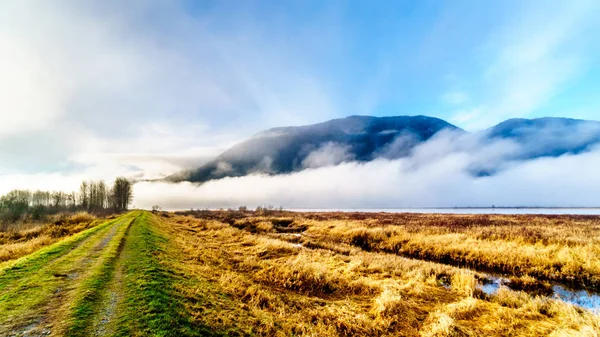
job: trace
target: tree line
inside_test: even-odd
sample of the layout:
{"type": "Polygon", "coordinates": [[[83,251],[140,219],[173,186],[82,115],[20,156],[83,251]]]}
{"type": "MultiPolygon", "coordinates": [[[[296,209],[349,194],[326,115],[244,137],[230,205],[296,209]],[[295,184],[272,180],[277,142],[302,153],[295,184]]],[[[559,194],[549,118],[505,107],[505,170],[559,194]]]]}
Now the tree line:
{"type": "Polygon", "coordinates": [[[63,212],[86,211],[94,213],[109,210],[117,212],[127,210],[133,198],[132,183],[124,177],[117,177],[111,187],[103,181],[83,181],[78,192],[67,193],[59,191],[46,191],[14,190],[0,197],[0,221],[7,222],[12,222],[29,217],[34,220],[41,220],[47,215],[63,212]]]}

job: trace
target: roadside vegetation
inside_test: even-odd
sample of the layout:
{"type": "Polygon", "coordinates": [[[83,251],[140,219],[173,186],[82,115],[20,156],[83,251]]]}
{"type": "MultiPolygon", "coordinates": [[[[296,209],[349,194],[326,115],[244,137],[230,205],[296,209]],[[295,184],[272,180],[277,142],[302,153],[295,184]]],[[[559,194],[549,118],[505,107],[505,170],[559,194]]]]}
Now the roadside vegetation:
{"type": "Polygon", "coordinates": [[[175,283],[181,278],[168,268],[172,249],[170,240],[159,228],[160,219],[145,211],[141,216],[137,217],[133,224],[123,251],[122,270],[123,275],[121,280],[123,289],[122,301],[119,308],[120,312],[115,322],[114,336],[207,336],[211,332],[206,327],[193,323],[185,309],[182,298],[175,290],[175,283]]]}
{"type": "Polygon", "coordinates": [[[28,223],[13,227],[9,230],[5,231],[0,231],[0,263],[6,261],[18,258],[32,253],[45,246],[47,246],[60,240],[65,237],[75,234],[92,227],[98,224],[95,216],[85,212],[81,212],[71,215],[61,214],[48,219],[49,223],[28,223]]]}

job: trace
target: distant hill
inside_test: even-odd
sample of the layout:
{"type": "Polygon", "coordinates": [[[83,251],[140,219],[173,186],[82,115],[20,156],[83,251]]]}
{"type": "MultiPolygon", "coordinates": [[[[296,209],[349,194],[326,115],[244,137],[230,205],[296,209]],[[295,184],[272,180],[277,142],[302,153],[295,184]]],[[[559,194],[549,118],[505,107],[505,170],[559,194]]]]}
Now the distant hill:
{"type": "MultiPolygon", "coordinates": [[[[242,176],[254,173],[282,174],[300,171],[304,169],[328,166],[350,161],[366,162],[378,158],[396,159],[408,156],[414,147],[426,141],[441,130],[447,130],[467,134],[465,131],[441,119],[424,116],[405,116],[387,117],[351,116],[318,124],[295,127],[279,127],[260,132],[249,139],[232,147],[213,160],[196,169],[171,176],[168,180],[201,182],[228,177],[242,176]]],[[[480,133],[482,141],[492,142],[500,139],[513,140],[519,147],[517,153],[506,160],[523,160],[549,156],[554,157],[566,154],[576,154],[587,151],[600,142],[600,122],[561,118],[541,118],[539,119],[510,119],[480,133]]],[[[484,168],[473,168],[472,174],[480,176],[492,175],[497,171],[493,166],[484,168]]]]}
{"type": "Polygon", "coordinates": [[[600,122],[565,118],[540,118],[538,119],[510,119],[495,126],[486,131],[488,139],[492,140],[499,139],[510,139],[521,145],[522,150],[519,154],[519,159],[529,159],[541,157],[555,157],[567,154],[578,154],[589,150],[600,142],[600,122]]]}
{"type": "Polygon", "coordinates": [[[276,174],[295,172],[303,169],[337,164],[347,161],[369,161],[378,157],[396,158],[408,155],[413,147],[427,140],[441,130],[446,129],[464,132],[456,126],[437,118],[421,116],[374,117],[366,116],[351,116],[345,118],[332,120],[322,123],[307,126],[274,128],[258,133],[246,141],[236,145],[224,152],[214,160],[195,170],[172,176],[170,180],[184,180],[200,182],[227,177],[242,176],[258,172],[276,174]]]}

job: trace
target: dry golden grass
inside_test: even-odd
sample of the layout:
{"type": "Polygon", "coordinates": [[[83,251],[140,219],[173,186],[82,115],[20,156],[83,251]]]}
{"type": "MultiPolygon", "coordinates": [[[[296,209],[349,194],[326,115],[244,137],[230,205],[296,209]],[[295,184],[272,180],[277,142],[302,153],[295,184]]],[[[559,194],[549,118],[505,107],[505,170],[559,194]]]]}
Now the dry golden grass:
{"type": "Polygon", "coordinates": [[[588,216],[554,216],[468,215],[413,215],[399,214],[396,219],[393,215],[376,215],[372,218],[361,219],[362,215],[358,214],[355,218],[341,219],[318,217],[309,214],[296,217],[295,223],[309,227],[304,233],[314,241],[349,244],[367,251],[387,252],[404,256],[520,276],[529,275],[539,279],[559,281],[576,285],[600,288],[600,217],[588,216]]]}
{"type": "MultiPolygon", "coordinates": [[[[583,235],[561,228],[550,234],[547,243],[531,242],[518,235],[517,220],[506,219],[516,228],[508,229],[500,227],[501,238],[479,237],[484,231],[475,225],[458,230],[442,225],[428,227],[423,221],[427,216],[406,225],[391,222],[388,216],[359,219],[338,218],[332,215],[280,213],[278,217],[253,217],[251,213],[203,212],[186,216],[163,213],[161,228],[175,244],[170,249],[170,269],[187,280],[177,285],[177,290],[185,301],[187,310],[195,321],[227,335],[287,336],[294,335],[317,336],[543,336],[596,336],[600,328],[600,317],[562,302],[504,289],[495,296],[482,295],[476,288],[478,273],[438,263],[409,259],[386,252],[401,237],[423,245],[454,242],[445,236],[464,235],[471,240],[479,240],[480,249],[486,242],[490,248],[477,250],[480,257],[494,256],[491,246],[507,249],[498,243],[520,243],[544,251],[548,245],[558,245],[564,249],[592,249],[583,244],[572,243],[583,235]],[[557,237],[561,235],[568,239],[562,245],[557,237]]],[[[513,256],[521,258],[526,250],[516,249],[513,256]]],[[[454,253],[452,246],[440,248],[454,253]]],[[[522,281],[525,285],[529,279],[525,276],[522,281]]]]}
{"type": "Polygon", "coordinates": [[[56,242],[63,238],[77,233],[94,226],[96,217],[85,212],[81,212],[71,215],[57,215],[48,223],[21,223],[13,225],[6,231],[0,232],[0,262],[11,260],[33,253],[41,248],[56,242]]]}

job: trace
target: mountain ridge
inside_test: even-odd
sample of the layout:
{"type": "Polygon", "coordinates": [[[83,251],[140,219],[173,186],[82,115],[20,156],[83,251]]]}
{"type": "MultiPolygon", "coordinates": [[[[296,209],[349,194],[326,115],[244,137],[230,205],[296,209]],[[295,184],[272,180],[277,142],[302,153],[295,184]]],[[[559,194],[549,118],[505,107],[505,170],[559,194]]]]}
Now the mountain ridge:
{"type": "Polygon", "coordinates": [[[258,132],[246,140],[231,147],[211,161],[200,167],[168,177],[167,180],[178,181],[204,182],[229,177],[237,177],[255,173],[270,174],[282,174],[296,172],[309,168],[335,165],[350,161],[366,162],[379,158],[395,159],[409,156],[415,147],[427,141],[442,130],[455,132],[460,135],[478,135],[490,142],[500,139],[510,140],[520,145],[524,149],[513,158],[519,160],[550,156],[558,156],[568,153],[578,154],[588,150],[600,142],[600,122],[568,118],[548,117],[533,119],[515,118],[504,121],[486,130],[470,133],[442,119],[423,115],[411,116],[393,116],[379,117],[360,115],[347,116],[310,125],[277,127],[258,132]]]}

